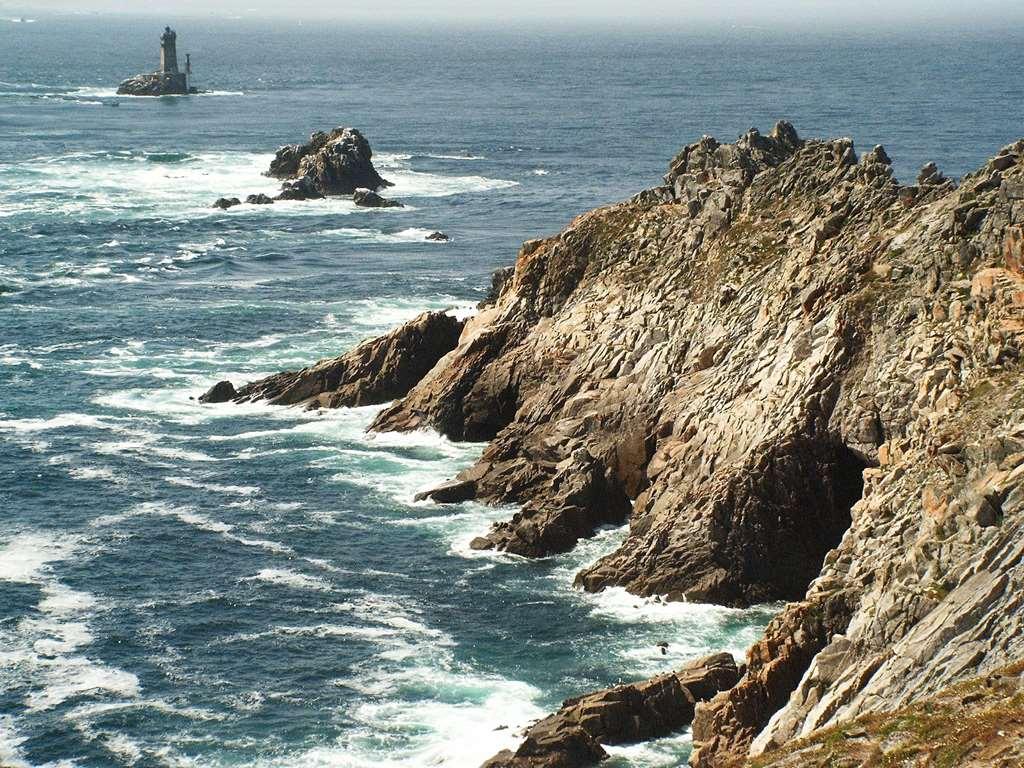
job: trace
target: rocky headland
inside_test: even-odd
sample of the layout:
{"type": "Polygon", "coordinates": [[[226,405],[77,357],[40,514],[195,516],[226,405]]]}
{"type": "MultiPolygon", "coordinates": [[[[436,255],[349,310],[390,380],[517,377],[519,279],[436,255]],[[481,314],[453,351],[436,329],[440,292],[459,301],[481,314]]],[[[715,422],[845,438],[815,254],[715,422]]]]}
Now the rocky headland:
{"type": "MultiPolygon", "coordinates": [[[[729,145],[704,136],[674,157],[662,185],[576,218],[561,234],[524,243],[512,270],[500,272],[478,314],[425,344],[409,343],[428,315],[329,363],[246,386],[235,397],[318,407],[347,406],[367,387],[366,403],[398,399],[378,413],[373,431],[434,429],[453,439],[489,442],[478,463],[426,495],[438,502],[479,501],[522,505],[517,513],[477,539],[472,546],[538,557],[566,551],[604,525],[629,521],[629,534],[619,549],[578,573],[577,585],[589,591],[618,585],[637,595],[742,606],[775,599],[788,601],[731,680],[702,696],[679,694],[685,670],[568,702],[559,713],[528,730],[518,751],[497,756],[493,765],[574,766],[598,762],[611,739],[642,739],[683,725],[693,701],[694,766],[938,765],[939,736],[922,739],[901,713],[948,710],[971,679],[1000,674],[1024,657],[1024,396],[1019,383],[1024,334],[1024,140],[1006,147],[956,184],[930,163],[911,186],[897,182],[883,147],[858,155],[850,139],[804,140],[784,121],[766,135],[752,129],[729,145]],[[875,757],[828,763],[836,733],[875,757]],[[630,720],[630,728],[585,726],[600,721],[630,720]]],[[[970,699],[1020,726],[1021,696],[1011,691],[997,700],[970,699]]]]}

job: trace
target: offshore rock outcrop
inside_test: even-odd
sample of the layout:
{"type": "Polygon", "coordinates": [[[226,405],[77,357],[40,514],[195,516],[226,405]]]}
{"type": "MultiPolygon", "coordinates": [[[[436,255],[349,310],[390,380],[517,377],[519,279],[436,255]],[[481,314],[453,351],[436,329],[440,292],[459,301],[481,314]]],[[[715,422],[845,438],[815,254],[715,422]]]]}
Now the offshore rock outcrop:
{"type": "Polygon", "coordinates": [[[199,399],[205,402],[223,402],[229,399],[239,402],[265,400],[277,405],[302,405],[310,409],[362,406],[384,403],[404,395],[446,354],[456,347],[462,327],[462,321],[444,312],[426,312],[386,335],[366,341],[342,356],[321,361],[305,369],[280,373],[235,389],[230,382],[220,382],[199,399]]]}
{"type": "Polygon", "coordinates": [[[402,203],[394,200],[388,199],[371,190],[363,188],[357,188],[353,194],[353,203],[358,206],[363,207],[385,208],[390,207],[404,207],[402,203]]]}
{"type": "Polygon", "coordinates": [[[739,606],[777,598],[790,601],[750,651],[738,685],[695,707],[693,764],[713,768],[764,760],[794,741],[874,712],[899,710],[1024,656],[1024,393],[1019,386],[1024,328],[1024,140],[1008,146],[957,185],[930,163],[911,187],[898,183],[881,146],[858,156],[850,139],[804,140],[782,122],[767,136],[752,129],[730,145],[706,137],[684,149],[672,162],[664,184],[581,216],[557,236],[524,243],[511,276],[496,282],[494,297],[467,323],[456,346],[400,400],[379,412],[374,430],[436,429],[453,439],[490,441],[478,462],[433,494],[437,501],[477,500],[523,504],[518,515],[481,536],[475,544],[535,556],[561,551],[608,522],[629,518],[629,533],[619,549],[581,572],[576,581],[587,590],[619,585],[634,593],[739,606]]]}
{"type": "MultiPolygon", "coordinates": [[[[357,129],[346,127],[338,127],[328,132],[318,131],[313,133],[307,143],[287,145],[278,150],[265,175],[283,180],[280,193],[272,198],[264,194],[249,195],[245,201],[254,204],[267,204],[279,200],[300,200],[321,199],[331,196],[353,196],[357,205],[380,207],[401,207],[401,203],[388,200],[375,193],[380,189],[394,185],[379,175],[372,162],[372,150],[368,141],[357,129]]],[[[227,208],[241,203],[238,198],[221,197],[212,206],[219,208],[227,208]]]]}
{"type": "Polygon", "coordinates": [[[279,199],[298,199],[319,198],[335,195],[353,195],[358,188],[374,192],[391,184],[379,175],[372,163],[372,152],[369,141],[355,128],[339,127],[329,132],[315,131],[307,143],[284,146],[278,150],[267,173],[271,177],[286,180],[279,199]]]}
{"type": "Polygon", "coordinates": [[[117,95],[146,96],[186,95],[199,93],[198,89],[188,86],[185,74],[176,72],[154,72],[156,73],[140,74],[122,81],[116,91],[117,95]]]}
{"type": "Polygon", "coordinates": [[[679,730],[690,723],[696,703],[711,698],[714,694],[735,684],[739,674],[734,659],[728,653],[719,653],[690,662],[680,669],[640,683],[621,685],[567,700],[558,712],[536,723],[527,729],[523,743],[513,752],[506,749],[484,764],[484,768],[576,768],[596,763],[608,756],[601,744],[633,743],[665,735],[679,730]]]}

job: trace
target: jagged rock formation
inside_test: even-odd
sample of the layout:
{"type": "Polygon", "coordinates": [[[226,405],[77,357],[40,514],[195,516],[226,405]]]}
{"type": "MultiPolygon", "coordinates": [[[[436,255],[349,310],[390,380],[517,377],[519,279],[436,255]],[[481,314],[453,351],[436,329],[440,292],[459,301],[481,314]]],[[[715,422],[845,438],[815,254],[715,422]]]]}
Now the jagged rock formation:
{"type": "Polygon", "coordinates": [[[1024,141],[1009,146],[957,186],[929,164],[912,187],[897,183],[881,146],[858,157],[850,140],[804,140],[782,122],[767,137],[752,129],[731,145],[705,137],[676,156],[663,185],[579,217],[558,236],[524,243],[510,277],[463,331],[458,344],[399,401],[381,411],[372,427],[381,431],[432,427],[454,439],[490,440],[479,462],[433,495],[438,501],[479,500],[523,504],[518,514],[474,544],[533,556],[562,551],[600,525],[629,517],[630,531],[620,549],[580,573],[578,583],[589,590],[619,585],[637,594],[739,605],[771,599],[792,600],[749,653],[745,674],[736,686],[695,709],[693,764],[707,768],[729,766],[867,713],[910,706],[957,682],[1024,657],[1024,398],[1019,384],[1024,325],[1024,141]]]}
{"type": "Polygon", "coordinates": [[[372,151],[366,138],[356,129],[340,127],[328,132],[313,132],[308,143],[289,145],[279,149],[266,175],[286,181],[279,199],[296,199],[319,198],[332,195],[351,195],[361,188],[374,191],[392,185],[378,174],[372,163],[372,151]]]}
{"type": "Polygon", "coordinates": [[[322,361],[301,371],[285,372],[242,386],[229,398],[222,397],[232,386],[230,382],[219,382],[204,397],[209,402],[221,402],[227,399],[243,402],[265,400],[278,405],[303,405],[309,409],[359,406],[380,404],[404,395],[446,354],[456,347],[463,322],[443,312],[426,312],[384,336],[366,341],[342,356],[322,361]]]}
{"type": "Polygon", "coordinates": [[[214,404],[226,402],[235,399],[238,395],[232,383],[227,380],[222,380],[215,384],[199,397],[199,402],[214,404]]]}
{"type": "MultiPolygon", "coordinates": [[[[378,174],[372,162],[372,150],[366,138],[355,128],[339,127],[329,132],[317,131],[312,134],[308,143],[287,145],[277,151],[266,175],[284,181],[280,194],[272,198],[264,194],[248,195],[246,202],[254,204],[267,204],[279,200],[299,200],[322,199],[329,196],[352,195],[356,205],[383,207],[400,207],[401,203],[388,200],[375,193],[378,189],[393,185],[378,174]]],[[[239,203],[238,198],[221,197],[214,203],[213,207],[226,208],[239,203]]]]}
{"type": "Polygon", "coordinates": [[[738,677],[737,665],[729,654],[720,653],[690,662],[680,669],[641,683],[616,686],[565,701],[559,711],[528,728],[523,741],[514,753],[506,749],[484,764],[484,768],[573,768],[594,764],[608,756],[601,744],[632,743],[668,734],[683,728],[691,721],[696,703],[711,698],[714,694],[735,684],[738,677]]]}

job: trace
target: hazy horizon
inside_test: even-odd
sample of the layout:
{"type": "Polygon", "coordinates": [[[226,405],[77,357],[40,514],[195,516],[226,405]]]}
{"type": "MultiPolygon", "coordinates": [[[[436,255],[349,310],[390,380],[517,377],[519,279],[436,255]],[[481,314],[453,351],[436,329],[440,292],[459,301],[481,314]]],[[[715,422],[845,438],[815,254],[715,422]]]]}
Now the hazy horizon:
{"type": "Polygon", "coordinates": [[[314,19],[391,24],[429,22],[459,25],[492,22],[548,22],[586,24],[669,24],[674,27],[695,28],[742,26],[773,30],[871,31],[953,28],[967,32],[1024,25],[1024,4],[1007,0],[978,0],[971,4],[948,2],[864,0],[858,3],[803,0],[780,0],[771,4],[740,0],[716,3],[663,0],[637,0],[627,7],[612,0],[522,0],[512,5],[502,3],[443,0],[427,3],[416,0],[382,0],[371,7],[328,7],[314,0],[293,0],[284,8],[274,0],[179,0],[161,9],[123,0],[30,0],[23,2],[0,0],[0,9],[12,13],[114,13],[175,19],[188,17],[314,19]]]}

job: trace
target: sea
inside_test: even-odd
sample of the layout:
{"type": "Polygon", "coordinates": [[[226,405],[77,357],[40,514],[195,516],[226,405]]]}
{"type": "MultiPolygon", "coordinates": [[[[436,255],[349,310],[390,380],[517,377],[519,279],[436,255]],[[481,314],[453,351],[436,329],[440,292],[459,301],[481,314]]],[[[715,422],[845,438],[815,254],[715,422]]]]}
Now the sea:
{"type": "MultiPolygon", "coordinates": [[[[949,175],[964,174],[1024,132],[1023,31],[898,31],[874,17],[858,30],[789,34],[742,26],[700,31],[679,25],[378,25],[249,18],[180,18],[13,13],[0,19],[0,766],[31,767],[475,768],[568,696],[656,674],[713,650],[743,654],[780,606],[739,609],[641,599],[614,588],[593,596],[572,588],[573,574],[622,542],[627,528],[604,529],[568,554],[535,561],[469,550],[468,541],[515,509],[413,502],[414,494],[474,463],[482,445],[451,442],[434,433],[366,434],[377,407],[315,412],[258,404],[200,405],[195,398],[220,378],[239,383],[336,355],[430,308],[472,314],[495,268],[512,264],[521,241],[558,232],[577,214],[657,184],[676,150],[708,133],[724,141],[788,118],[803,136],[851,136],[862,151],[882,142],[904,182],[932,159],[949,175]],[[361,129],[403,209],[359,210],[344,198],[213,210],[215,198],[276,190],[263,174],[276,148],[337,125],[361,129]],[[119,80],[156,67],[163,24],[177,28],[179,55],[190,52],[199,96],[161,98],[117,97],[119,80]],[[452,237],[447,244],[423,239],[435,229],[452,237]]],[[[654,768],[684,763],[691,740],[686,731],[644,744],[609,748],[610,766],[654,768]]]]}

